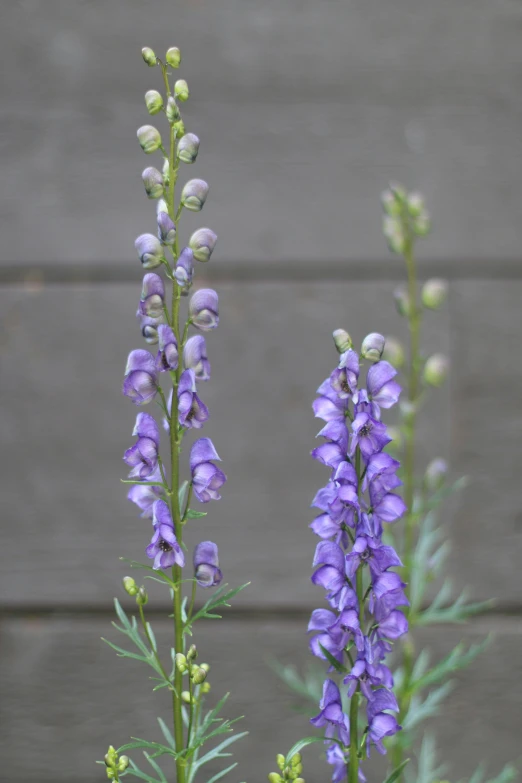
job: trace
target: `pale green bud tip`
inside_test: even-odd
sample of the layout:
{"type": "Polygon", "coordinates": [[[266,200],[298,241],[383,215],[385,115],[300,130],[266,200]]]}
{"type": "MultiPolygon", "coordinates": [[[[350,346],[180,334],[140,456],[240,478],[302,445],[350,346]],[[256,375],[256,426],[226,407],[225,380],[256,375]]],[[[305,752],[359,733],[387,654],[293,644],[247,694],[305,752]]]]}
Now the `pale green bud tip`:
{"type": "Polygon", "coordinates": [[[272,772],[268,774],[268,779],[269,783],[284,783],[283,778],[276,772],[272,772]]]}
{"type": "Polygon", "coordinates": [[[181,673],[185,673],[188,669],[186,656],[181,653],[177,653],[175,656],[175,663],[176,667],[181,673]]]}
{"type": "Polygon", "coordinates": [[[429,309],[436,310],[443,304],[447,297],[448,289],[447,280],[433,278],[427,281],[423,286],[421,296],[423,305],[429,309]]]}
{"type": "Polygon", "coordinates": [[[146,605],[148,602],[148,595],[144,587],[140,587],[136,598],[136,601],[138,605],[146,605]]]}
{"type": "Polygon", "coordinates": [[[104,759],[105,763],[107,767],[113,767],[117,764],[118,760],[118,755],[114,747],[115,746],[110,745],[104,759]]]}
{"type": "Polygon", "coordinates": [[[208,195],[209,186],[204,180],[198,179],[192,179],[184,185],[181,195],[181,202],[185,208],[191,211],[200,211],[204,204],[208,195]]]}
{"type": "Polygon", "coordinates": [[[139,589],[134,579],[129,576],[123,577],[123,584],[124,588],[128,595],[133,596],[137,595],[139,589]]]}
{"type": "Polygon", "coordinates": [[[152,115],[156,114],[162,110],[163,104],[163,99],[160,93],[156,90],[150,90],[145,93],[145,102],[148,112],[152,115]]]}
{"type": "Polygon", "coordinates": [[[376,362],[380,360],[382,356],[385,344],[385,338],[380,333],[369,333],[364,339],[361,348],[361,356],[366,359],[376,362]]]}
{"type": "Polygon", "coordinates": [[[394,297],[397,311],[401,316],[408,316],[410,312],[410,305],[409,298],[408,294],[406,290],[403,286],[400,286],[395,289],[394,293],[394,297]]]}
{"type": "Polygon", "coordinates": [[[157,199],[163,196],[164,190],[164,184],[162,174],[154,167],[148,167],[142,171],[142,179],[147,195],[151,199],[157,199]]]}
{"type": "Polygon", "coordinates": [[[188,101],[189,96],[189,90],[188,85],[186,81],[182,79],[175,81],[174,89],[174,93],[177,98],[182,102],[188,101]]]}
{"type": "Polygon", "coordinates": [[[195,644],[192,644],[189,649],[186,656],[188,660],[194,660],[197,656],[197,649],[195,644]]]}
{"type": "Polygon", "coordinates": [[[166,53],[166,60],[169,65],[174,68],[178,68],[180,64],[181,60],[181,55],[180,51],[178,47],[170,47],[166,53]]]}
{"type": "Polygon", "coordinates": [[[429,216],[426,211],[413,220],[412,227],[413,231],[416,235],[420,237],[424,237],[428,235],[431,229],[431,221],[429,216]]]}
{"type": "Polygon", "coordinates": [[[282,754],[277,754],[276,758],[277,764],[280,770],[283,771],[283,770],[285,766],[285,756],[282,754]]]}
{"type": "Polygon", "coordinates": [[[161,145],[161,136],[158,130],[154,126],[146,125],[139,128],[137,132],[138,141],[144,152],[148,154],[152,153],[159,149],[161,145]]]}
{"type": "Polygon", "coordinates": [[[167,100],[166,113],[167,118],[170,123],[175,123],[180,120],[180,113],[179,108],[173,96],[169,96],[167,100]]]}
{"type": "Polygon", "coordinates": [[[209,682],[207,681],[205,681],[201,686],[201,692],[203,693],[207,693],[211,690],[211,686],[209,682]]]}
{"type": "Polygon", "coordinates": [[[419,217],[425,210],[425,205],[423,195],[417,192],[411,192],[407,198],[407,206],[409,214],[413,217],[419,217]]]}
{"type": "Polygon", "coordinates": [[[187,133],[179,141],[177,149],[177,155],[180,160],[185,163],[192,163],[196,160],[199,148],[200,142],[199,138],[194,133],[187,133]]]}
{"type": "Polygon", "coordinates": [[[400,368],[404,365],[405,359],[405,353],[402,345],[395,337],[386,337],[385,346],[382,357],[396,368],[400,368]]]}
{"type": "Polygon", "coordinates": [[[206,671],[208,673],[210,670],[210,665],[207,663],[201,663],[200,667],[206,671]]]}
{"type": "Polygon", "coordinates": [[[141,49],[143,59],[149,67],[154,67],[157,63],[157,59],[155,54],[153,50],[149,47],[145,47],[141,49]]]}
{"type": "Polygon", "coordinates": [[[341,329],[335,329],[332,334],[335,346],[339,354],[343,354],[348,350],[352,348],[352,341],[350,335],[345,330],[341,329]]]}
{"type": "Polygon", "coordinates": [[[119,772],[123,772],[128,768],[129,764],[129,759],[126,755],[122,755],[119,760],[118,766],[118,770],[119,772]]]}
{"type": "Polygon", "coordinates": [[[403,254],[405,247],[405,239],[402,225],[399,219],[388,215],[383,217],[383,232],[388,244],[390,250],[394,253],[399,254],[403,254]]]}
{"type": "Polygon", "coordinates": [[[191,696],[189,691],[183,691],[181,694],[181,698],[185,703],[190,704],[191,702],[191,696]]]}
{"type": "Polygon", "coordinates": [[[305,780],[302,778],[300,777],[295,779],[294,783],[305,783],[305,780]]]}
{"type": "Polygon", "coordinates": [[[435,354],[429,357],[425,365],[423,376],[426,383],[431,386],[438,387],[443,384],[448,374],[449,368],[449,360],[442,354],[435,354]]]}
{"type": "Polygon", "coordinates": [[[203,683],[207,676],[207,671],[201,667],[195,667],[192,672],[191,678],[194,683],[198,685],[203,683]]]}
{"type": "Polygon", "coordinates": [[[437,458],[432,460],[427,467],[424,477],[424,482],[427,489],[432,492],[441,488],[445,481],[448,471],[448,464],[443,458],[437,458]]]}
{"type": "Polygon", "coordinates": [[[176,140],[182,138],[185,133],[185,128],[184,124],[182,120],[180,120],[174,124],[173,127],[175,131],[176,136],[176,140]]]}

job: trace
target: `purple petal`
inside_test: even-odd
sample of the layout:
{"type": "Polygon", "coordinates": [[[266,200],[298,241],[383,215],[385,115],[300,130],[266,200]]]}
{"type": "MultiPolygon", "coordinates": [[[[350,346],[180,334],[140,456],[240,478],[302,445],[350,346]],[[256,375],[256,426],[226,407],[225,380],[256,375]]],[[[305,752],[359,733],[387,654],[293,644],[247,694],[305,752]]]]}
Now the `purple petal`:
{"type": "Polygon", "coordinates": [[[210,541],[205,541],[198,544],[194,550],[193,563],[195,568],[201,564],[208,564],[217,567],[219,566],[218,553],[218,548],[216,544],[210,541]]]}

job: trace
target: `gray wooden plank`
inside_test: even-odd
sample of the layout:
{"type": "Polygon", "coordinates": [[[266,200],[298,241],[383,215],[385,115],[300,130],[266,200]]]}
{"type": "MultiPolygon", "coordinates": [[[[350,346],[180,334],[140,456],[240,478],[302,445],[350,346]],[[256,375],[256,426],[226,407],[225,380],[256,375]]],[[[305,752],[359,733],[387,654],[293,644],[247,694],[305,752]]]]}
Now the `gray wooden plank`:
{"type": "MultiPolygon", "coordinates": [[[[170,722],[169,698],[161,692],[153,694],[142,665],[118,659],[98,638],[102,635],[116,636],[107,619],[79,620],[72,617],[40,619],[28,617],[2,620],[2,657],[0,665],[3,776],[14,783],[59,783],[70,779],[72,770],[78,783],[101,779],[94,764],[110,743],[117,745],[134,736],[161,740],[155,719],[158,714],[170,722]]],[[[268,659],[275,656],[282,662],[295,664],[300,670],[310,661],[302,622],[257,619],[203,624],[195,637],[202,657],[211,663],[212,704],[226,691],[232,691],[227,716],[246,716],[239,726],[251,734],[235,746],[235,758],[241,763],[233,780],[264,780],[266,773],[274,768],[275,753],[287,751],[296,739],[311,733],[306,717],[291,710],[295,700],[268,667],[268,659]]],[[[497,636],[488,650],[466,671],[458,674],[458,687],[446,702],[444,716],[429,724],[437,732],[441,757],[450,764],[451,779],[468,778],[481,760],[486,760],[491,773],[519,755],[522,692],[521,627],[518,618],[494,623],[478,623],[466,628],[442,628],[423,633],[422,643],[431,646],[436,660],[461,639],[474,643],[492,629],[497,636]]],[[[305,751],[305,780],[326,780],[329,769],[318,757],[317,747],[305,751]]],[[[154,623],[161,649],[170,644],[170,629],[162,622],[154,623]]],[[[378,780],[379,759],[373,757],[368,769],[378,780]]]]}
{"type": "MultiPolygon", "coordinates": [[[[108,605],[125,571],[117,558],[121,555],[143,561],[151,525],[137,516],[118,480],[127,474],[120,457],[133,440],[131,434],[137,409],[119,393],[128,350],[141,345],[134,314],[139,292],[139,284],[103,287],[50,286],[35,292],[11,288],[0,290],[0,307],[3,314],[2,382],[0,415],[5,449],[2,468],[2,494],[4,521],[0,551],[0,592],[4,606],[108,605]]],[[[212,414],[204,432],[214,440],[229,479],[220,502],[210,505],[208,516],[187,526],[189,543],[208,538],[218,542],[227,582],[254,582],[242,600],[243,605],[311,606],[318,596],[308,579],[316,539],[307,528],[315,513],[308,507],[316,490],[326,482],[327,470],[309,458],[321,423],[313,418],[311,406],[316,388],[337,363],[330,332],[341,324],[350,329],[358,343],[368,331],[394,332],[399,320],[394,311],[390,283],[220,284],[221,324],[208,341],[213,377],[201,393],[212,414]]],[[[449,440],[448,389],[433,396],[425,422],[419,460],[446,454],[449,440]]],[[[448,350],[447,312],[431,317],[427,326],[427,350],[448,350]]],[[[506,574],[501,597],[513,596],[515,574],[506,574]]]]}
{"type": "Polygon", "coordinates": [[[223,256],[234,260],[271,259],[384,257],[385,251],[380,231],[378,195],[390,178],[425,190],[438,230],[425,246],[432,257],[518,255],[522,170],[519,136],[521,106],[519,86],[521,64],[517,34],[521,8],[509,0],[501,3],[399,0],[391,11],[384,0],[333,2],[321,10],[310,0],[286,3],[227,0],[189,4],[157,2],[154,19],[140,3],[115,0],[108,9],[96,2],[73,4],[58,0],[44,4],[28,0],[12,5],[3,13],[2,125],[1,262],[24,260],[69,263],[93,260],[133,258],[133,238],[149,224],[138,175],[145,163],[135,141],[135,128],[147,120],[140,97],[158,75],[144,66],[138,53],[144,39],[161,51],[177,36],[185,54],[185,71],[196,102],[187,106],[187,117],[202,139],[201,158],[193,169],[210,180],[212,190],[204,216],[220,234],[223,256]]]}

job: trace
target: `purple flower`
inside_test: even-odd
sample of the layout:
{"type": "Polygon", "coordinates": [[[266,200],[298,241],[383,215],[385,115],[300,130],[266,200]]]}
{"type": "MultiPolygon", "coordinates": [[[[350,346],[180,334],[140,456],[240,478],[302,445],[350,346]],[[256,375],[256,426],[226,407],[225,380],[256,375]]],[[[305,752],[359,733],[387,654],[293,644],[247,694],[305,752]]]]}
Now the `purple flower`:
{"type": "Polygon", "coordinates": [[[158,231],[158,237],[161,243],[163,244],[172,246],[175,242],[176,230],[175,224],[168,214],[165,202],[160,201],[158,205],[157,219],[158,231]]]}
{"type": "Polygon", "coordinates": [[[370,482],[369,491],[371,506],[373,513],[381,520],[385,522],[392,523],[401,517],[406,510],[406,506],[402,498],[394,493],[387,492],[378,481],[370,482]]]}
{"type": "Polygon", "coordinates": [[[197,381],[206,381],[210,379],[210,363],[207,357],[205,338],[201,335],[194,335],[187,340],[183,352],[184,367],[193,370],[197,381]]]}
{"type": "Polygon", "coordinates": [[[369,566],[372,577],[376,577],[389,568],[395,566],[403,566],[393,547],[384,545],[378,540],[365,536],[358,536],[355,541],[351,552],[346,555],[347,566],[346,567],[346,572],[349,578],[353,578],[359,566],[367,564],[369,566]]]}
{"type": "Polygon", "coordinates": [[[149,403],[155,396],[158,388],[158,377],[154,358],[149,351],[138,349],[131,352],[128,357],[122,391],[124,395],[128,397],[137,405],[149,403]]]}
{"type": "Polygon", "coordinates": [[[383,452],[379,452],[371,455],[368,460],[365,474],[362,485],[364,492],[368,487],[369,483],[379,482],[379,486],[387,491],[395,488],[403,484],[397,476],[396,472],[400,466],[400,463],[388,454],[383,452]]]}
{"type": "Polygon", "coordinates": [[[320,418],[327,422],[338,420],[344,422],[346,413],[348,400],[340,398],[334,388],[333,390],[329,377],[320,386],[316,391],[320,396],[313,402],[312,407],[314,411],[315,417],[320,418]]]}
{"type": "Polygon", "coordinates": [[[359,413],[355,418],[351,425],[352,431],[352,438],[350,448],[350,457],[355,454],[358,445],[366,462],[371,455],[382,450],[392,439],[387,435],[386,427],[383,423],[372,418],[366,413],[359,413]]]}
{"type": "Polygon", "coordinates": [[[138,315],[140,318],[140,326],[142,335],[147,343],[152,345],[158,343],[158,319],[151,318],[147,316],[139,316],[139,312],[138,315]]]}
{"type": "Polygon", "coordinates": [[[395,734],[402,729],[393,715],[388,714],[385,710],[389,710],[394,712],[398,712],[399,708],[395,697],[392,692],[384,688],[382,688],[375,692],[374,697],[371,701],[368,701],[367,713],[368,717],[367,752],[369,757],[371,743],[374,743],[379,753],[383,754],[387,753],[381,740],[386,736],[390,736],[395,734]]]}
{"type": "Polygon", "coordinates": [[[205,331],[211,330],[217,327],[219,323],[218,296],[216,292],[212,289],[200,289],[192,295],[189,305],[189,310],[191,321],[198,329],[205,331]]]}
{"type": "Polygon", "coordinates": [[[379,616],[383,619],[400,605],[409,605],[409,601],[404,594],[403,589],[406,585],[402,581],[396,572],[386,571],[375,578],[372,584],[372,589],[370,594],[369,607],[371,612],[379,616]]]}
{"type": "Polygon", "coordinates": [[[130,489],[126,497],[136,504],[141,511],[141,517],[144,518],[152,519],[153,515],[153,505],[155,501],[164,497],[164,490],[162,486],[162,480],[158,467],[148,478],[149,481],[158,481],[158,486],[144,485],[137,484],[130,489]]]}
{"type": "Polygon", "coordinates": [[[158,238],[151,234],[141,234],[135,241],[135,246],[142,264],[144,268],[149,269],[155,268],[161,265],[165,260],[162,246],[158,238]]]}
{"type": "Polygon", "coordinates": [[[354,350],[350,349],[341,355],[338,368],[334,370],[330,378],[330,383],[332,388],[341,399],[346,399],[352,396],[357,388],[359,373],[359,356],[354,350]]]}
{"type": "Polygon", "coordinates": [[[323,689],[323,695],[320,704],[320,714],[310,720],[311,724],[318,728],[327,727],[325,734],[326,738],[333,738],[337,733],[341,742],[345,745],[349,745],[349,723],[348,716],[343,713],[339,689],[334,681],[328,679],[324,682],[323,689]]]}
{"type": "Polygon", "coordinates": [[[185,247],[181,252],[176,262],[176,266],[174,272],[175,277],[178,284],[187,293],[192,283],[193,271],[193,252],[189,247],[185,247]]]}
{"type": "Polygon", "coordinates": [[[322,541],[317,545],[313,563],[314,567],[318,565],[322,566],[315,571],[312,577],[312,582],[328,591],[327,598],[335,607],[338,598],[342,590],[347,584],[345,569],[345,557],[341,548],[338,544],[328,541],[322,541]]]}
{"type": "Polygon", "coordinates": [[[129,478],[136,478],[145,479],[152,475],[156,470],[158,466],[159,430],[155,420],[150,414],[142,412],[137,415],[136,423],[132,434],[139,437],[136,444],[127,450],[124,455],[123,459],[132,469],[129,474],[129,478]]]}
{"type": "Polygon", "coordinates": [[[171,327],[167,325],[163,324],[158,327],[159,349],[156,359],[156,367],[159,372],[163,372],[171,370],[176,370],[178,366],[178,347],[175,335],[171,327]]]}
{"type": "Polygon", "coordinates": [[[164,317],[164,306],[165,290],[163,281],[160,276],[155,273],[147,273],[143,279],[142,290],[137,314],[139,317],[144,316],[154,319],[159,319],[164,317]]]}
{"type": "Polygon", "coordinates": [[[379,622],[378,633],[380,637],[387,639],[395,640],[408,632],[408,622],[403,612],[399,610],[392,610],[386,617],[379,622]]]}
{"type": "MultiPolygon", "coordinates": [[[[346,781],[347,769],[349,762],[349,756],[336,742],[327,748],[326,753],[326,757],[327,763],[333,766],[332,783],[342,783],[346,781]]],[[[364,782],[366,780],[359,766],[359,780],[364,782]]]]}
{"type": "Polygon", "coordinates": [[[369,368],[367,375],[367,386],[370,399],[376,403],[381,407],[386,409],[391,407],[398,401],[401,391],[401,386],[392,379],[397,375],[397,371],[386,361],[380,361],[369,368]]]}
{"type": "Polygon", "coordinates": [[[178,390],[178,419],[181,426],[198,429],[202,427],[204,423],[209,417],[208,409],[200,399],[196,392],[196,385],[195,374],[193,370],[189,369],[183,372],[180,378],[178,390]]]}
{"type": "Polygon", "coordinates": [[[202,228],[193,233],[189,241],[189,245],[193,252],[195,259],[201,262],[208,262],[214,249],[217,239],[215,232],[208,228],[202,228]]]}
{"type": "Polygon", "coordinates": [[[204,541],[196,546],[193,559],[196,580],[201,587],[214,587],[221,583],[223,576],[221,570],[219,569],[218,548],[216,544],[210,541],[204,541]]]}
{"type": "Polygon", "coordinates": [[[343,659],[343,651],[348,641],[348,633],[339,627],[333,628],[337,620],[337,615],[333,612],[327,609],[320,608],[313,611],[309,622],[307,632],[322,632],[311,638],[309,644],[312,654],[326,661],[327,659],[321,647],[325,648],[329,653],[341,663],[343,659]]]}
{"type": "Polygon", "coordinates": [[[169,568],[176,564],[183,567],[185,562],[183,552],[177,541],[171,515],[167,503],[162,500],[156,500],[153,506],[153,519],[154,533],[150,544],[146,549],[146,553],[149,558],[154,559],[153,569],[157,570],[169,568]]]}
{"type": "Polygon", "coordinates": [[[200,502],[205,503],[213,499],[220,499],[219,489],[226,482],[226,476],[218,467],[213,464],[212,460],[216,460],[221,461],[210,438],[200,438],[194,442],[191,449],[190,456],[190,466],[194,493],[200,502]]]}
{"type": "Polygon", "coordinates": [[[327,442],[312,450],[311,454],[313,458],[332,468],[337,468],[342,461],[346,460],[346,456],[348,444],[348,431],[343,420],[333,420],[328,422],[317,435],[327,438],[327,442]]]}

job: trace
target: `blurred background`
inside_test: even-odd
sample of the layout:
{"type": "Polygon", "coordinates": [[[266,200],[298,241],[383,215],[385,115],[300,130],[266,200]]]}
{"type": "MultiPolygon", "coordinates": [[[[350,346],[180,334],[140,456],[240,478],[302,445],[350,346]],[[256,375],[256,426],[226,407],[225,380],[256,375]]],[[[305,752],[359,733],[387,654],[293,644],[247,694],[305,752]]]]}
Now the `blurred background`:
{"type": "MultiPolygon", "coordinates": [[[[137,234],[154,230],[154,212],[141,187],[141,169],[149,163],[136,142],[136,128],[149,121],[142,97],[147,89],[160,87],[160,73],[143,65],[140,48],[148,44],[161,56],[170,45],[180,46],[191,98],[184,106],[185,127],[202,138],[198,161],[182,175],[204,177],[211,185],[203,215],[183,217],[182,238],[203,223],[219,233],[218,248],[197,282],[215,285],[220,295],[221,325],[208,341],[213,377],[203,394],[212,414],[205,433],[213,438],[229,478],[221,500],[188,534],[193,543],[209,536],[219,544],[224,577],[232,584],[253,581],[220,623],[201,625],[197,641],[203,657],[214,665],[211,680],[215,696],[232,689],[230,717],[242,713],[251,736],[237,745],[238,780],[261,781],[295,740],[310,733],[306,719],[291,709],[293,700],[267,665],[271,657],[303,667],[309,659],[304,631],[310,612],[323,598],[308,582],[315,538],[308,529],[312,494],[325,480],[325,471],[308,457],[318,428],[310,407],[316,388],[336,362],[331,330],[346,327],[358,343],[369,330],[405,337],[391,294],[404,273],[400,261],[389,257],[381,231],[380,191],[393,179],[425,193],[434,231],[421,246],[421,273],[449,278],[449,305],[426,318],[424,346],[451,355],[451,381],[426,404],[418,470],[434,455],[449,458],[453,476],[469,475],[472,481],[447,513],[451,576],[458,590],[467,585],[474,600],[496,597],[495,611],[462,627],[427,630],[419,641],[441,657],[461,638],[471,643],[494,631],[492,646],[462,675],[442,717],[434,721],[442,756],[452,764],[450,780],[468,777],[483,758],[492,772],[519,754],[522,719],[521,483],[518,472],[522,430],[520,341],[522,186],[522,4],[517,0],[185,0],[18,0],[0,9],[0,328],[3,520],[0,553],[0,713],[2,744],[0,779],[12,783],[90,783],[105,777],[93,761],[132,735],[156,738],[155,715],[168,713],[167,699],[151,692],[145,671],[117,658],[98,638],[111,635],[112,603],[127,569],[117,557],[141,558],[151,530],[124,498],[122,453],[130,444],[136,409],[119,393],[127,352],[142,345],[135,314],[143,274],[132,244],[137,234]]],[[[162,592],[151,589],[151,612],[160,638],[168,641],[162,592]]],[[[304,777],[314,783],[330,778],[311,750],[304,777]]]]}

